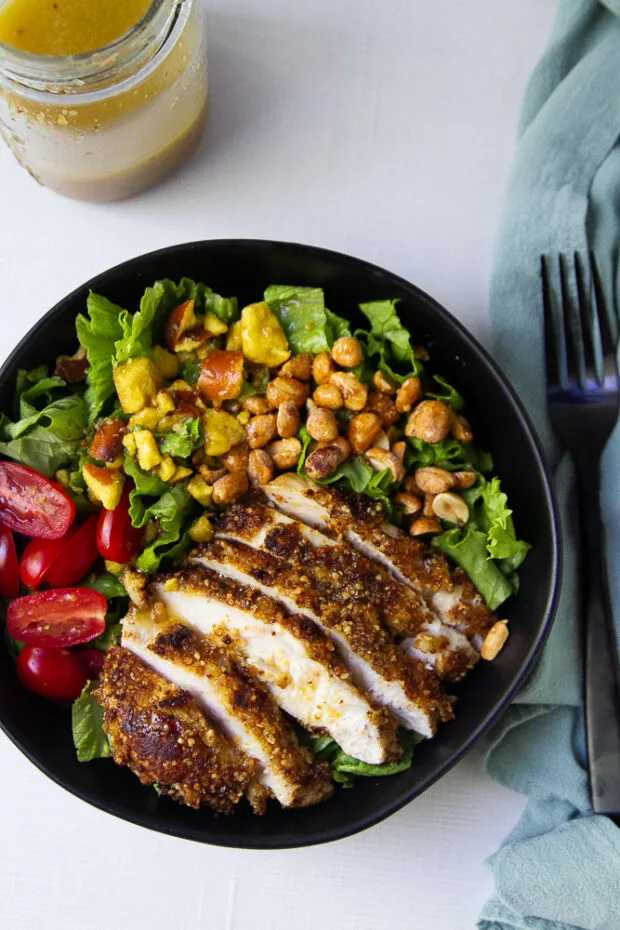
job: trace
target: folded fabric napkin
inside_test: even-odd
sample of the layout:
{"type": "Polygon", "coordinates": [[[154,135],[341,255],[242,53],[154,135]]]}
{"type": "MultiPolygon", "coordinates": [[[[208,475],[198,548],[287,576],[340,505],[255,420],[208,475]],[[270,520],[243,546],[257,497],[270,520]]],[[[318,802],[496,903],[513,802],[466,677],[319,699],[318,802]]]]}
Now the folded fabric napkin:
{"type": "MultiPolygon", "coordinates": [[[[489,861],[495,878],[495,896],[487,903],[478,925],[481,930],[577,930],[620,930],[620,830],[609,819],[591,814],[585,763],[576,554],[575,497],[571,464],[552,436],[546,414],[540,273],[540,255],[594,249],[608,294],[617,308],[620,275],[620,0],[561,0],[548,48],[531,78],[523,108],[517,153],[500,230],[491,294],[495,356],[516,386],[538,429],[553,473],[562,517],[565,550],[564,577],[557,619],[537,670],[506,715],[494,737],[486,759],[487,773],[507,786],[530,797],[521,822],[489,861]]],[[[611,586],[616,618],[620,617],[620,429],[616,429],[607,449],[603,469],[603,505],[611,586]]]]}

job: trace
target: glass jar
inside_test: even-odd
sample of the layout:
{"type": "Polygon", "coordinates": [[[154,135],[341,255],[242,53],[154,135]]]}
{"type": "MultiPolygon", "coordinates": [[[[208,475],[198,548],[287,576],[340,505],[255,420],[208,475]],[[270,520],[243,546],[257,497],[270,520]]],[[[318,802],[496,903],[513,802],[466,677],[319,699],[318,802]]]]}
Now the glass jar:
{"type": "Polygon", "coordinates": [[[201,139],[206,113],[208,92],[206,58],[206,36],[203,0],[154,0],[141,20],[129,31],[102,49],[71,56],[33,55],[0,42],[0,131],[20,163],[42,184],[67,196],[92,201],[108,201],[126,197],[157,182],[187,158],[201,139]]]}

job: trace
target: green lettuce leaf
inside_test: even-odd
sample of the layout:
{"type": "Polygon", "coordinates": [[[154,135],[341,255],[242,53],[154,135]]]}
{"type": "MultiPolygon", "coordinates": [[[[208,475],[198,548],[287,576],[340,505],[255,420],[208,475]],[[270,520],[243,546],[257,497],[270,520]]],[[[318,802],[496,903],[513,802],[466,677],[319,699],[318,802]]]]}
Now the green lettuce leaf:
{"type": "Polygon", "coordinates": [[[125,588],[120,579],[116,576],[109,572],[104,572],[91,579],[81,582],[81,586],[92,589],[104,595],[108,601],[114,598],[126,597],[127,593],[125,588]]]}
{"type": "Polygon", "coordinates": [[[66,395],[67,385],[62,379],[48,376],[46,367],[40,367],[30,372],[18,371],[15,409],[20,418],[13,422],[4,415],[0,415],[0,453],[35,469],[48,476],[52,476],[63,465],[68,463],[77,456],[80,444],[84,437],[87,423],[87,408],[83,395],[78,392],[66,395]]]}
{"type": "Polygon", "coordinates": [[[349,324],[342,318],[331,312],[325,306],[323,289],[309,287],[273,285],[264,290],[264,299],[277,317],[285,332],[293,354],[328,352],[336,338],[350,334],[349,324]]]}
{"type": "Polygon", "coordinates": [[[357,777],[379,777],[393,775],[406,770],[411,766],[415,744],[421,740],[420,736],[401,728],[398,735],[403,751],[402,757],[398,762],[379,765],[368,764],[346,754],[334,740],[327,736],[313,736],[305,731],[300,732],[300,742],[307,746],[318,761],[328,762],[334,780],[344,787],[352,787],[357,777]]]}
{"type": "Polygon", "coordinates": [[[95,688],[92,682],[87,682],[80,696],[72,703],[72,725],[73,739],[76,750],[78,761],[87,762],[100,758],[106,758],[111,756],[111,748],[106,734],[103,728],[103,711],[91,692],[95,688]]]}
{"type": "Polygon", "coordinates": [[[513,572],[522,564],[531,546],[526,542],[517,538],[512,517],[512,511],[508,506],[508,499],[506,494],[501,491],[500,479],[495,477],[481,488],[482,518],[483,527],[487,532],[487,549],[490,556],[494,559],[501,561],[503,570],[513,572]]]}
{"type": "Polygon", "coordinates": [[[196,418],[191,420],[184,420],[174,425],[172,432],[166,434],[160,445],[160,449],[162,453],[181,458],[188,458],[194,450],[198,448],[204,441],[202,425],[200,418],[196,418]]]}
{"type": "Polygon", "coordinates": [[[191,512],[195,509],[195,501],[182,486],[177,485],[163,494],[157,501],[144,510],[140,525],[144,526],[150,520],[156,520],[160,529],[160,535],[139,554],[135,567],[146,572],[155,572],[164,558],[177,559],[183,556],[190,544],[188,533],[191,512]]]}
{"type": "Polygon", "coordinates": [[[86,401],[89,409],[89,424],[93,423],[101,413],[109,400],[115,393],[112,374],[115,355],[115,344],[123,336],[123,328],[120,321],[120,315],[127,312],[106,298],[91,291],[87,299],[87,316],[79,314],[76,321],[77,336],[81,346],[86,350],[88,362],[86,401]]]}
{"type": "Polygon", "coordinates": [[[408,377],[421,375],[424,370],[420,361],[415,358],[414,350],[411,345],[409,332],[401,323],[396,310],[397,300],[383,300],[360,304],[360,309],[368,319],[371,327],[369,331],[357,330],[356,335],[364,345],[368,357],[378,356],[377,367],[385,373],[399,382],[403,381],[408,377]]]}
{"type": "Polygon", "coordinates": [[[459,528],[453,528],[433,538],[433,545],[444,554],[455,561],[465,572],[483,596],[490,610],[496,610],[513,592],[513,588],[509,580],[489,555],[487,545],[487,534],[472,525],[464,531],[459,528]]]}
{"type": "Polygon", "coordinates": [[[442,401],[456,410],[461,410],[464,405],[464,399],[460,393],[453,387],[440,375],[433,375],[433,379],[439,386],[435,393],[426,391],[425,397],[442,401]]]}
{"type": "Polygon", "coordinates": [[[472,469],[484,473],[489,473],[493,468],[493,461],[490,455],[471,443],[465,444],[454,438],[449,438],[433,444],[429,444],[415,437],[408,437],[405,464],[408,470],[417,467],[436,465],[451,471],[472,469]]]}

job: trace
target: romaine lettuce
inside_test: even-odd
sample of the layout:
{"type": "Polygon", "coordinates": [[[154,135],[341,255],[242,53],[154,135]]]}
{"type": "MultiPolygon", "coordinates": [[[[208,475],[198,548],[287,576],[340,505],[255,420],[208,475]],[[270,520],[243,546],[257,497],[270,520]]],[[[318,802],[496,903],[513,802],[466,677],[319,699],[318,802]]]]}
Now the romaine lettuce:
{"type": "Polygon", "coordinates": [[[173,426],[173,430],[165,435],[160,445],[160,450],[163,454],[167,454],[181,458],[188,458],[194,450],[198,448],[204,441],[202,426],[200,418],[193,418],[195,419],[181,421],[173,426]]]}
{"type": "Polygon", "coordinates": [[[381,300],[360,304],[360,309],[370,322],[370,331],[359,330],[355,333],[364,346],[368,357],[378,356],[377,368],[401,383],[406,377],[419,376],[423,373],[423,365],[415,356],[408,330],[402,325],[396,310],[397,300],[381,300]]]}
{"type": "Polygon", "coordinates": [[[58,397],[59,391],[64,392],[67,383],[58,377],[48,377],[47,368],[40,367],[30,372],[18,371],[15,409],[19,418],[14,422],[4,415],[0,415],[0,454],[29,466],[50,477],[62,466],[68,463],[77,456],[79,446],[84,436],[87,422],[87,410],[83,394],[78,392],[58,397]]]}
{"type": "Polygon", "coordinates": [[[103,728],[103,711],[92,693],[94,686],[92,682],[87,682],[80,696],[72,704],[72,723],[73,739],[76,750],[78,761],[87,762],[100,758],[110,757],[112,753],[108,738],[103,728]]]}
{"type": "Polygon", "coordinates": [[[336,742],[328,736],[312,736],[306,731],[300,732],[300,741],[308,747],[317,760],[327,762],[330,768],[334,780],[344,787],[352,787],[357,777],[377,777],[393,775],[406,770],[411,766],[415,744],[421,740],[421,736],[400,728],[398,736],[403,752],[401,759],[397,762],[378,765],[368,764],[346,754],[336,742]]]}
{"type": "Polygon", "coordinates": [[[306,287],[274,285],[267,288],[264,293],[264,298],[278,319],[287,337],[290,347],[294,354],[305,353],[316,354],[329,351],[336,338],[350,334],[349,324],[342,318],[333,313],[325,307],[323,289],[306,287]]]}

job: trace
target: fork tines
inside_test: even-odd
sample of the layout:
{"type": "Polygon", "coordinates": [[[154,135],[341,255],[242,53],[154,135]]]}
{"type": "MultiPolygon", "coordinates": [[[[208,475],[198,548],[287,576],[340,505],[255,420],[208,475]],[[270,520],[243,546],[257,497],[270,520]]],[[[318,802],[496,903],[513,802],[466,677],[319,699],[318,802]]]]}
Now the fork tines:
{"type": "Polygon", "coordinates": [[[586,258],[576,251],[571,258],[562,253],[555,260],[545,255],[540,259],[543,287],[546,366],[549,386],[557,386],[564,390],[579,389],[605,389],[607,378],[615,379],[615,341],[598,268],[592,252],[586,258]]]}

